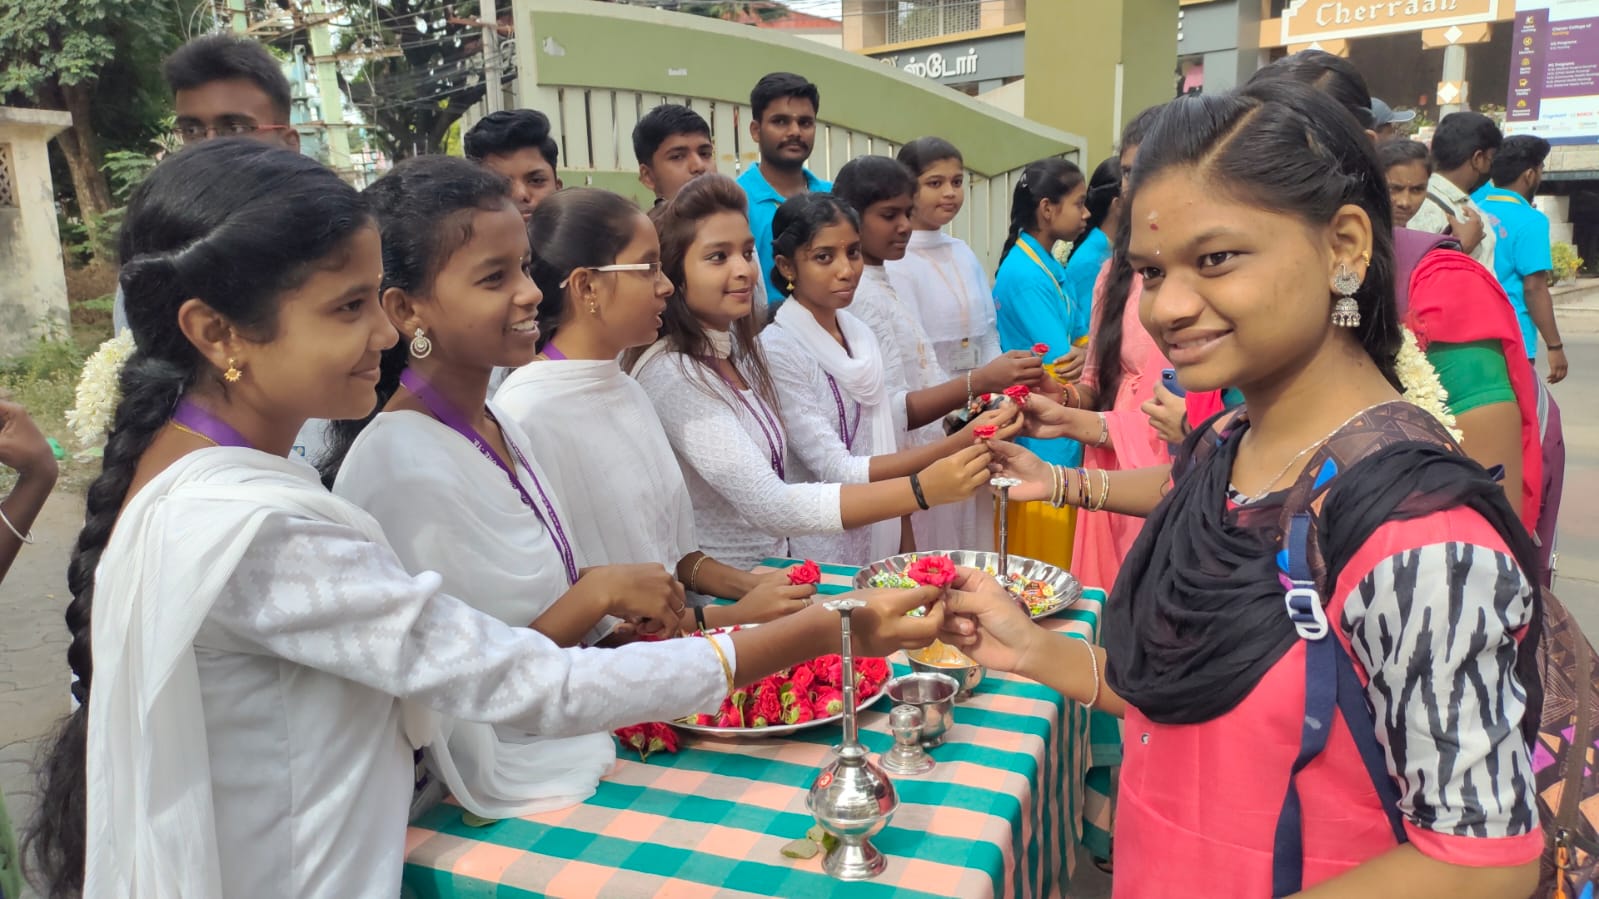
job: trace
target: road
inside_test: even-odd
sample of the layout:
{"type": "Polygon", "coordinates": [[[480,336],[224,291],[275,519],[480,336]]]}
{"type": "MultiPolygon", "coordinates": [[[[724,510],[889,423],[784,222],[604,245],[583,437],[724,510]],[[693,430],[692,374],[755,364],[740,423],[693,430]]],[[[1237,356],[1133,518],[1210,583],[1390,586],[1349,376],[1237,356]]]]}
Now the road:
{"type": "MultiPolygon", "coordinates": [[[[43,737],[68,707],[66,651],[67,636],[61,616],[70,597],[65,590],[65,573],[72,543],[82,522],[82,500],[74,495],[57,495],[51,499],[35,528],[37,544],[26,547],[0,591],[0,695],[0,783],[14,820],[20,824],[33,805],[31,762],[43,737]]],[[[1556,590],[1591,637],[1599,637],[1599,500],[1599,467],[1599,343],[1599,310],[1561,321],[1572,374],[1553,391],[1562,408],[1568,454],[1564,504],[1561,513],[1556,590]]],[[[1102,895],[1103,885],[1087,874],[1086,896],[1102,895]]]]}

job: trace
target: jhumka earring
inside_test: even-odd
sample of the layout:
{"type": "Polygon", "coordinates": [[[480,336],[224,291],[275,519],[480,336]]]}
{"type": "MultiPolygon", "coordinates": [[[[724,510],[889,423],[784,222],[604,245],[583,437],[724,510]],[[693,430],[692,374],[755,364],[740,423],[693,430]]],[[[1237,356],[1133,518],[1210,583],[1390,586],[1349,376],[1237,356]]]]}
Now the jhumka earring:
{"type": "Polygon", "coordinates": [[[432,352],[432,342],[426,337],[424,329],[418,327],[415,332],[409,348],[411,356],[419,359],[425,358],[432,352]]]}
{"type": "Polygon", "coordinates": [[[1338,272],[1334,279],[1333,286],[1340,297],[1335,303],[1331,319],[1333,324],[1340,327],[1351,328],[1359,327],[1362,318],[1358,304],[1353,296],[1364,280],[1340,263],[1338,272]]]}

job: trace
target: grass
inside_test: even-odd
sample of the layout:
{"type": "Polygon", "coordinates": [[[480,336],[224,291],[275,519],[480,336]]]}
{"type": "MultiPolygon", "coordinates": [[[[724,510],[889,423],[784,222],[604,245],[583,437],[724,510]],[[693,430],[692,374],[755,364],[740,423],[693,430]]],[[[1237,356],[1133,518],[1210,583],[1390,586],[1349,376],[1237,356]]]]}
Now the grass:
{"type": "MultiPolygon", "coordinates": [[[[71,340],[41,340],[33,344],[21,355],[0,360],[0,389],[25,408],[46,437],[54,438],[68,454],[60,463],[61,474],[57,489],[81,492],[100,470],[100,458],[82,454],[66,423],[65,414],[75,403],[75,389],[84,360],[110,333],[109,310],[74,307],[71,340]]],[[[8,470],[0,469],[0,496],[9,491],[15,476],[8,470]]],[[[96,302],[91,300],[80,306],[88,306],[96,302]]]]}

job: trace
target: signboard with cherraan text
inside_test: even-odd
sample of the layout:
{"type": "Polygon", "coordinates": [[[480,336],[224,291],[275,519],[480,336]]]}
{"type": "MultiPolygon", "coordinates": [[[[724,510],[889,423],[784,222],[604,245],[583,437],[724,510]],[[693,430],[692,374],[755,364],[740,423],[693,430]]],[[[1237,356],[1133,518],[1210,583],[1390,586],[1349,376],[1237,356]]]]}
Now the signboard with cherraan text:
{"type": "Polygon", "coordinates": [[[1500,7],[1509,7],[1513,0],[1339,0],[1294,0],[1281,17],[1282,43],[1288,45],[1418,31],[1425,29],[1497,21],[1500,17],[1500,7]]]}

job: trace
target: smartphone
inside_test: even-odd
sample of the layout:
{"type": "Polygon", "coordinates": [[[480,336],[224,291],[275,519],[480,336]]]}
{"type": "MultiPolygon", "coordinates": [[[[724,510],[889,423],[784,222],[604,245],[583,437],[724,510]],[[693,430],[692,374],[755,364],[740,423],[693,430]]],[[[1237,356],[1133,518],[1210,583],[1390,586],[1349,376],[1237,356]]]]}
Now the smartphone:
{"type": "Polygon", "coordinates": [[[1174,369],[1168,368],[1162,370],[1162,383],[1165,388],[1177,397],[1186,397],[1186,391],[1182,388],[1178,382],[1176,373],[1174,369]]]}

